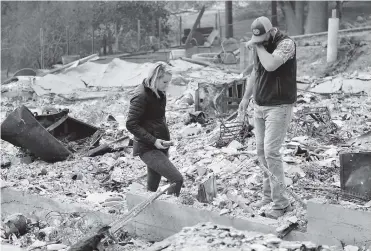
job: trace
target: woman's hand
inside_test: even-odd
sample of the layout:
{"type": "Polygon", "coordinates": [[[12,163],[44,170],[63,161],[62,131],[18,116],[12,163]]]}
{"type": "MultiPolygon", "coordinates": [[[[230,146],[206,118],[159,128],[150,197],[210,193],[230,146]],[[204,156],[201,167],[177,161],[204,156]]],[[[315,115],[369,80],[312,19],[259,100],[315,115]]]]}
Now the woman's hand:
{"type": "Polygon", "coordinates": [[[166,149],[173,145],[173,142],[169,141],[161,140],[162,139],[158,139],[154,142],[156,143],[154,144],[157,149],[166,149]]]}

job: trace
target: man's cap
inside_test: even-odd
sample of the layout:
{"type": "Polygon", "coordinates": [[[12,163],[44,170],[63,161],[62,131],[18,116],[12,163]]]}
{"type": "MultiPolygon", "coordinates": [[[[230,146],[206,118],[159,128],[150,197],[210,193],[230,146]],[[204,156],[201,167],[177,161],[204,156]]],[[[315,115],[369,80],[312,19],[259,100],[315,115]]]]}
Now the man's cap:
{"type": "Polygon", "coordinates": [[[263,41],[265,37],[264,35],[270,31],[273,27],[271,22],[267,17],[263,16],[261,16],[254,20],[254,21],[251,26],[251,29],[253,34],[251,40],[251,42],[256,43],[263,42],[263,41]]]}

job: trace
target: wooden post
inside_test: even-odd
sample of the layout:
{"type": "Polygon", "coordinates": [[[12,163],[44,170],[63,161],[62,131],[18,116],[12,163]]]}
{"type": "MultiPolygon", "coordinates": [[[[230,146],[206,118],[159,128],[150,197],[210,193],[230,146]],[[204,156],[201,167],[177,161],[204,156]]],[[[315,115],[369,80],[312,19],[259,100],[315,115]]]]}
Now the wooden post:
{"type": "Polygon", "coordinates": [[[232,1],[226,1],[225,4],[225,19],[226,31],[226,35],[225,33],[226,38],[232,38],[233,36],[233,16],[232,1]]]}
{"type": "Polygon", "coordinates": [[[218,27],[218,15],[219,14],[215,13],[215,28],[217,31],[218,27]]]}
{"type": "Polygon", "coordinates": [[[220,40],[219,40],[221,45],[222,41],[222,36],[223,38],[222,33],[222,29],[223,31],[222,27],[221,18],[220,11],[218,11],[218,15],[219,27],[220,40]]]}
{"type": "Polygon", "coordinates": [[[328,35],[327,54],[327,62],[329,63],[333,62],[337,60],[338,33],[339,27],[339,20],[336,16],[336,9],[332,9],[332,16],[329,20],[328,25],[328,35]]]}
{"type": "Polygon", "coordinates": [[[201,10],[198,15],[194,24],[186,40],[185,45],[187,46],[191,40],[193,35],[193,33],[201,19],[202,16],[205,10],[205,6],[204,5],[201,9],[201,10]]]}
{"type": "Polygon", "coordinates": [[[40,59],[40,66],[42,70],[44,67],[44,39],[43,30],[44,29],[40,28],[40,44],[41,50],[40,54],[41,52],[40,59]]]}
{"type": "Polygon", "coordinates": [[[179,26],[180,36],[180,44],[179,44],[181,47],[182,43],[182,16],[180,16],[180,22],[179,26]]]}
{"type": "Polygon", "coordinates": [[[141,39],[141,33],[140,28],[141,30],[140,24],[141,26],[140,21],[138,18],[137,25],[138,30],[137,33],[138,37],[137,40],[138,38],[137,42],[138,46],[138,52],[140,49],[141,43],[140,45],[141,39]]]}
{"type": "Polygon", "coordinates": [[[67,55],[69,55],[69,28],[70,27],[66,26],[66,34],[67,48],[67,55]]]}
{"type": "Polygon", "coordinates": [[[271,0],[271,13],[272,17],[271,15],[272,25],[275,27],[279,26],[278,25],[277,9],[277,1],[273,0],[272,2],[271,0]]]}
{"type": "Polygon", "coordinates": [[[161,26],[162,18],[160,17],[158,21],[159,25],[158,27],[159,29],[159,38],[158,42],[159,48],[158,48],[160,51],[161,47],[161,26]]]}
{"type": "Polygon", "coordinates": [[[94,27],[92,24],[92,54],[94,54],[94,41],[95,37],[93,36],[95,36],[94,31],[94,27]]]}

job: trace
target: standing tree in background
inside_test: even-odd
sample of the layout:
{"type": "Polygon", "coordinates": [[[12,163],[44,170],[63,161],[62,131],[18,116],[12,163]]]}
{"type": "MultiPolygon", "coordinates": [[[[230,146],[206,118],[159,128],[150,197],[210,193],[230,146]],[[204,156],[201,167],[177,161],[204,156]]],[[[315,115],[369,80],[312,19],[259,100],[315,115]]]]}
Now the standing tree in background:
{"type": "Polygon", "coordinates": [[[285,20],[288,34],[292,36],[293,35],[299,35],[304,34],[304,13],[305,1],[280,1],[280,5],[285,17],[285,20]]]}
{"type": "Polygon", "coordinates": [[[272,25],[275,27],[279,26],[278,25],[277,8],[277,1],[271,1],[271,15],[272,25]]]}
{"type": "Polygon", "coordinates": [[[328,19],[328,2],[326,1],[311,1],[308,3],[309,7],[306,25],[306,33],[308,34],[322,32],[327,31],[328,19]]]}

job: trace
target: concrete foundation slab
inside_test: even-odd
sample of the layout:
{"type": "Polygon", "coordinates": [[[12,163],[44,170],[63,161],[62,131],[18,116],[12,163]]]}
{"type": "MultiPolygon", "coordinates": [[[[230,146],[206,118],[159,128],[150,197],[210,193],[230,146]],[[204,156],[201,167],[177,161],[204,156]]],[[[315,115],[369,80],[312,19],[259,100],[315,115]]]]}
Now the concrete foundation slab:
{"type": "MultiPolygon", "coordinates": [[[[160,241],[178,232],[184,227],[193,226],[199,223],[208,222],[233,227],[240,230],[244,230],[275,234],[275,230],[278,225],[276,220],[261,217],[249,218],[230,217],[225,215],[221,216],[217,213],[171,202],[162,200],[156,200],[129,223],[125,228],[129,233],[146,239],[150,241],[160,241]]],[[[341,242],[347,245],[370,246],[371,242],[371,212],[365,212],[346,209],[340,206],[320,204],[312,201],[308,203],[307,213],[308,217],[308,231],[304,233],[303,232],[293,231],[283,239],[291,241],[311,241],[318,244],[334,246],[341,246],[341,242]]],[[[108,224],[117,219],[117,215],[111,215],[98,212],[89,211],[76,204],[71,204],[56,200],[15,190],[11,188],[1,188],[1,213],[2,217],[10,214],[19,213],[26,215],[34,214],[43,219],[50,211],[67,213],[78,212],[88,212],[86,216],[90,219],[91,224],[97,224],[97,218],[100,223],[108,224]]],[[[126,196],[129,210],[147,198],[147,196],[135,194],[134,192],[129,192],[126,196]]]]}
{"type": "Polygon", "coordinates": [[[316,241],[325,242],[328,237],[334,238],[348,245],[366,246],[367,247],[371,245],[371,212],[358,211],[344,208],[342,206],[323,204],[309,202],[307,210],[308,220],[308,232],[316,241]]]}
{"type": "Polygon", "coordinates": [[[45,219],[48,213],[52,212],[61,213],[83,212],[86,216],[85,219],[88,219],[89,224],[93,225],[98,222],[104,224],[109,224],[115,219],[114,215],[105,214],[100,212],[91,211],[76,204],[65,203],[48,198],[37,195],[30,194],[26,192],[18,191],[8,187],[4,187],[6,188],[1,188],[1,217],[8,215],[17,213],[21,213],[25,215],[35,215],[41,219],[45,219]]]}
{"type": "MultiPolygon", "coordinates": [[[[275,234],[275,230],[278,225],[278,221],[262,217],[246,218],[239,218],[235,217],[221,216],[217,213],[199,209],[162,200],[156,200],[131,222],[131,226],[134,234],[152,241],[158,241],[166,238],[178,232],[184,227],[193,226],[199,223],[206,222],[210,222],[222,225],[229,226],[242,230],[254,231],[264,233],[271,233],[275,234]]],[[[145,196],[132,193],[127,193],[127,202],[129,209],[146,199],[145,196]]],[[[294,231],[284,238],[287,240],[304,241],[312,240],[304,233],[294,231]]],[[[330,240],[331,245],[336,245],[340,242],[330,240]]]]}

